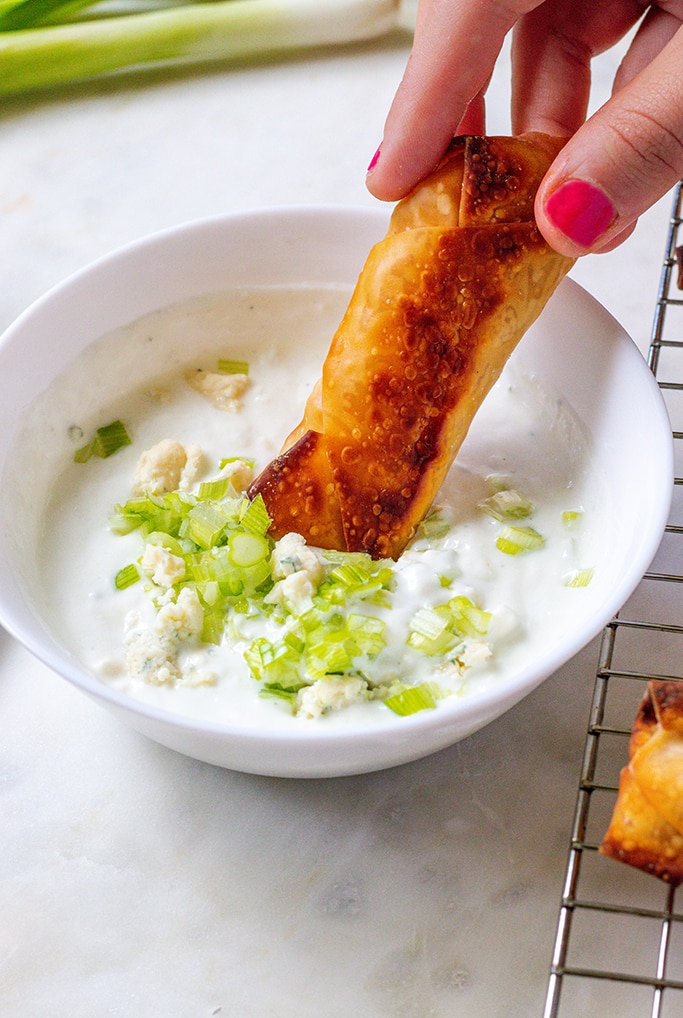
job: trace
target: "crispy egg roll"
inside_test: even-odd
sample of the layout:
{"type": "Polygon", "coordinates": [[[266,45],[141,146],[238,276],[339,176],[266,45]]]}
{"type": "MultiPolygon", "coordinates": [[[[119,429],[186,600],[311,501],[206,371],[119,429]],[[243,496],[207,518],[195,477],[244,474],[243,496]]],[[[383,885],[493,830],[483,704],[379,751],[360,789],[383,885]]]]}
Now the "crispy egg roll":
{"type": "Polygon", "coordinates": [[[431,505],[481,403],[500,374],[509,356],[573,262],[550,249],[535,224],[533,208],[536,190],[562,142],[538,133],[517,137],[456,137],[438,167],[394,208],[386,236],[371,249],[323,365],[322,376],[305,405],[302,421],[285,441],[282,452],[258,475],[248,494],[262,494],[271,518],[274,537],[296,530],[310,543],[325,548],[367,552],[374,558],[398,558],[431,505]]]}
{"type": "Polygon", "coordinates": [[[618,794],[609,826],[600,848],[601,853],[649,873],[676,886],[683,882],[683,682],[651,680],[635,718],[629,744],[629,762],[621,771],[618,794]]]}

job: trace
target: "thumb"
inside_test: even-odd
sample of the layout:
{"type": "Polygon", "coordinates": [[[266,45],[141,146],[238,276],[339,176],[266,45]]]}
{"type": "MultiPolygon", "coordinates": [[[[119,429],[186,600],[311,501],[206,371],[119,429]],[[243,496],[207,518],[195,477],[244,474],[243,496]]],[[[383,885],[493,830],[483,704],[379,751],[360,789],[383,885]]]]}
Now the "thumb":
{"type": "Polygon", "coordinates": [[[653,61],[619,91],[577,131],[558,155],[538,191],[535,208],[538,225],[549,244],[560,253],[574,257],[590,252],[611,250],[631,233],[638,217],[668,191],[683,174],[683,28],[679,30],[653,61]]]}

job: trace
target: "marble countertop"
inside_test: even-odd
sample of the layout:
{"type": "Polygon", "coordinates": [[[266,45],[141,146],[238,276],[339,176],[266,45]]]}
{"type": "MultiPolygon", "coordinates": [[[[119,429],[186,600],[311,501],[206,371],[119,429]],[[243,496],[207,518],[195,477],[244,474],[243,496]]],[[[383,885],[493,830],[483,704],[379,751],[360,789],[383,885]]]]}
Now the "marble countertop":
{"type": "MultiPolygon", "coordinates": [[[[228,772],[182,757],[134,733],[51,672],[5,634],[0,636],[0,1009],[7,1018],[95,1016],[202,1018],[218,1014],[235,1018],[529,1018],[542,1012],[598,651],[594,642],[507,715],[458,745],[414,764],[360,777],[315,781],[278,780],[228,772]]],[[[4,103],[0,121],[0,330],[54,282],[121,244],[178,222],[235,209],[305,203],[376,204],[364,188],[364,174],[409,52],[410,34],[400,29],[380,40],[233,68],[132,77],[4,103]]],[[[571,274],[614,313],[644,351],[648,344],[669,208],[668,197],[644,217],[631,241],[611,255],[582,261],[571,274]]],[[[508,68],[505,56],[489,91],[489,131],[507,134],[508,68]]],[[[614,53],[595,63],[595,102],[605,99],[618,59],[614,53]]],[[[589,1001],[569,1018],[597,1012],[589,1001]]]]}

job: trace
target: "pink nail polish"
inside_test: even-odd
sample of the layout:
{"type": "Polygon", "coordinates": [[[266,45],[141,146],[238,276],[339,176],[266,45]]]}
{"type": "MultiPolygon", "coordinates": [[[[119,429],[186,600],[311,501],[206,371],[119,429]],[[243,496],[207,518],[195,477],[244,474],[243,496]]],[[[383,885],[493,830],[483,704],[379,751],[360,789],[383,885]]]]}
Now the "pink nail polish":
{"type": "Polygon", "coordinates": [[[370,162],[368,166],[367,171],[369,174],[375,167],[379,159],[381,150],[381,144],[377,149],[370,162]]]}
{"type": "Polygon", "coordinates": [[[616,217],[616,210],[607,196],[600,190],[586,181],[576,179],[568,181],[559,187],[546,201],[545,211],[552,223],[577,245],[588,249],[605,231],[616,217]]]}

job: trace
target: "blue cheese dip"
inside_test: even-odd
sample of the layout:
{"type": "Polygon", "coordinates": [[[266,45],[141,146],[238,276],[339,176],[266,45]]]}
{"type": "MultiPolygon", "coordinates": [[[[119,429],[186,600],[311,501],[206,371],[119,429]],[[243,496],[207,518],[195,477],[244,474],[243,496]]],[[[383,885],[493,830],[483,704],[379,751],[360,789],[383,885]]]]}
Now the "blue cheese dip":
{"type": "Polygon", "coordinates": [[[400,713],[410,712],[411,689],[421,688],[431,710],[494,685],[549,649],[590,597],[608,526],[603,491],[591,468],[590,437],[569,406],[511,361],[481,409],[427,519],[397,563],[376,563],[376,589],[326,605],[359,631],[359,652],[341,669],[300,668],[300,688],[280,689],[269,680],[262,653],[321,607],[341,558],[306,545],[300,535],[290,534],[268,547],[268,579],[259,594],[229,613],[220,640],[207,642],[202,591],[186,578],[187,561],[170,542],[145,543],[139,531],[117,534],[110,526],[113,508],[133,499],[181,493],[194,500],[207,482],[224,479],[227,497],[238,505],[253,475],[276,455],[285,436],[296,424],[349,297],[346,288],[270,287],[214,294],[163,309],[105,337],[80,357],[32,410],[29,433],[48,420],[54,476],[43,519],[41,541],[45,596],[54,631],[101,681],[164,710],[210,721],[274,726],[371,722],[401,723],[400,713]],[[73,455],[99,425],[122,419],[133,441],[110,457],[75,464],[73,455]],[[134,562],[141,579],[122,590],[114,585],[118,571],[134,562]],[[225,358],[248,362],[248,371],[225,374],[216,367],[225,358]]]}

